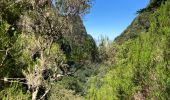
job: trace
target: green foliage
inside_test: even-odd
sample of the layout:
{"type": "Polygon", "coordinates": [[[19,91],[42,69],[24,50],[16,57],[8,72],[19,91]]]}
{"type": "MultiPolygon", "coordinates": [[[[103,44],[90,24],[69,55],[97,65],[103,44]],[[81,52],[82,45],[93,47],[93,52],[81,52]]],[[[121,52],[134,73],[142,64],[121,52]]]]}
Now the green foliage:
{"type": "Polygon", "coordinates": [[[89,62],[96,62],[98,59],[98,52],[97,47],[94,40],[93,39],[90,35],[85,35],[85,37],[82,33],[82,36],[76,35],[72,36],[78,39],[70,38],[71,37],[66,38],[68,41],[68,43],[71,47],[71,51],[69,55],[70,56],[67,56],[68,61],[69,60],[72,60],[76,62],[84,62],[82,63],[89,62]]]}
{"type": "Polygon", "coordinates": [[[82,0],[84,1],[78,0],[55,0],[56,6],[56,8],[60,11],[58,12],[62,15],[73,15],[84,14],[88,13],[88,11],[91,6],[91,0],[82,0]]]}
{"type": "Polygon", "coordinates": [[[82,100],[84,99],[80,96],[75,94],[74,91],[67,89],[66,90],[63,86],[56,84],[54,85],[53,85],[51,90],[49,94],[48,95],[48,100],[53,100],[57,99],[62,100],[82,100]]]}
{"type": "Polygon", "coordinates": [[[115,59],[111,59],[114,57],[112,56],[115,56],[117,45],[116,44],[111,42],[107,37],[102,37],[99,44],[98,49],[100,62],[102,62],[108,64],[114,63],[115,59]]]}
{"type": "Polygon", "coordinates": [[[60,84],[67,89],[75,91],[77,93],[85,92],[83,90],[83,84],[80,82],[81,81],[74,77],[64,77],[61,82],[58,83],[60,84]]]}
{"type": "Polygon", "coordinates": [[[3,22],[1,15],[0,17],[0,45],[1,49],[6,48],[4,47],[9,47],[9,39],[6,33],[7,33],[9,26],[9,24],[4,20],[3,22]]]}
{"type": "MultiPolygon", "coordinates": [[[[0,70],[1,74],[0,77],[5,76],[3,75],[9,76],[13,76],[13,72],[15,68],[16,67],[14,63],[15,63],[13,57],[12,58],[12,53],[15,53],[11,50],[13,49],[13,44],[15,43],[17,36],[16,34],[18,33],[13,26],[11,29],[11,31],[9,31],[9,30],[11,26],[5,19],[4,21],[0,15],[0,62],[1,60],[0,64],[2,65],[0,65],[2,68],[0,70]],[[10,35],[10,34],[15,34],[11,36],[10,35]]],[[[18,73],[18,74],[20,73],[16,70],[18,73]]]]}
{"type": "MultiPolygon", "coordinates": [[[[33,89],[42,85],[48,89],[48,85],[56,79],[58,74],[62,73],[61,70],[62,70],[61,66],[65,64],[66,65],[67,60],[70,60],[76,62],[76,67],[81,68],[82,66],[81,61],[85,62],[86,60],[91,61],[95,60],[97,56],[97,48],[95,43],[93,39],[90,35],[87,35],[79,14],[85,14],[90,5],[90,0],[84,0],[85,5],[81,4],[84,3],[79,0],[72,0],[75,2],[71,2],[71,0],[65,5],[69,7],[74,3],[79,5],[73,5],[80,10],[74,14],[77,16],[61,16],[54,7],[50,6],[51,0],[33,1],[27,0],[2,0],[0,3],[0,65],[0,78],[3,80],[4,77],[15,78],[20,78],[25,76],[26,82],[29,86],[32,85],[33,89]],[[57,42],[59,41],[60,37],[64,37],[62,41],[68,40],[64,44],[71,46],[71,53],[65,56],[65,52],[61,50],[61,44],[57,42]],[[42,72],[44,69],[49,71],[48,75],[50,75],[47,81],[42,78],[42,72]],[[76,41],[74,37],[79,38],[76,41]],[[64,38],[68,36],[70,38],[64,38]]],[[[75,92],[83,94],[85,86],[84,85],[87,79],[93,72],[89,67],[83,73],[79,72],[75,77],[68,77],[64,78],[62,85],[66,88],[61,91],[57,95],[61,97],[60,94],[63,95],[61,92],[63,91],[67,94],[66,99],[70,99],[72,95],[73,96],[74,92],[68,92],[67,93],[67,89],[75,90],[75,92]]],[[[21,87],[16,87],[13,85],[9,86],[9,84],[4,83],[2,91],[0,97],[5,100],[7,99],[11,100],[13,97],[13,100],[18,99],[20,100],[32,94],[23,95],[20,90],[21,87]],[[14,93],[14,90],[18,92],[14,93]]],[[[70,12],[71,15],[75,12],[70,12]]],[[[82,98],[77,96],[76,98],[82,98]]],[[[62,87],[58,86],[60,88],[64,88],[62,87]]],[[[54,98],[56,99],[55,95],[54,98]]]]}
{"type": "MultiPolygon", "coordinates": [[[[170,30],[170,19],[169,14],[170,8],[170,3],[168,0],[166,3],[161,5],[159,9],[155,10],[153,14],[150,14],[150,26],[148,32],[143,32],[139,34],[136,38],[126,41],[125,41],[121,44],[117,45],[116,50],[117,48],[115,55],[113,56],[111,54],[107,54],[111,56],[113,60],[114,58],[114,67],[110,67],[110,71],[100,77],[99,78],[100,74],[96,76],[91,79],[90,84],[89,92],[87,96],[87,100],[117,100],[122,99],[120,100],[129,99],[154,99],[167,100],[170,96],[169,97],[170,89],[169,85],[170,75],[169,64],[170,58],[169,54],[170,54],[169,50],[170,30]]],[[[107,66],[102,66],[105,67],[109,67],[107,66]]],[[[102,69],[101,72],[102,74],[102,69]]]]}
{"type": "Polygon", "coordinates": [[[3,100],[30,100],[30,96],[29,93],[28,93],[24,95],[21,90],[21,86],[20,86],[17,84],[11,84],[11,86],[5,89],[0,92],[0,99],[3,100]]]}
{"type": "Polygon", "coordinates": [[[99,50],[99,58],[102,60],[107,60],[107,59],[109,55],[108,56],[109,52],[108,54],[109,49],[108,51],[109,47],[109,42],[108,38],[104,38],[102,37],[101,39],[101,43],[99,43],[98,52],[99,50]]]}
{"type": "Polygon", "coordinates": [[[75,94],[79,94],[79,95],[83,96],[87,94],[87,83],[89,78],[97,73],[99,65],[90,63],[89,64],[81,66],[81,68],[74,73],[74,76],[69,76],[65,77],[59,82],[57,83],[62,86],[66,89],[70,90],[75,91],[75,94]]]}
{"type": "Polygon", "coordinates": [[[162,5],[160,4],[166,3],[164,2],[168,0],[150,0],[150,1],[149,5],[145,8],[141,9],[138,11],[136,12],[139,14],[144,13],[142,12],[147,12],[152,11],[156,8],[160,7],[162,5]]]}
{"type": "Polygon", "coordinates": [[[8,77],[15,77],[20,76],[22,72],[19,66],[15,64],[15,59],[13,55],[15,55],[16,52],[14,50],[15,48],[13,46],[15,43],[17,39],[20,32],[17,26],[16,27],[17,22],[19,19],[19,17],[24,10],[24,7],[23,9],[21,8],[25,6],[23,5],[22,7],[20,3],[15,3],[15,1],[11,0],[6,1],[2,0],[0,2],[1,3],[0,8],[0,62],[2,68],[0,70],[1,74],[0,76],[1,78],[5,76],[8,77]],[[14,72],[15,69],[15,74],[14,72]]]}
{"type": "MultiPolygon", "coordinates": [[[[133,87],[133,83],[131,81],[133,77],[133,72],[131,67],[129,66],[131,65],[125,65],[125,62],[126,64],[128,58],[125,57],[127,57],[126,52],[127,52],[125,48],[126,48],[126,45],[122,45],[120,48],[121,51],[117,52],[118,53],[117,56],[116,62],[119,62],[118,65],[122,65],[121,66],[115,67],[113,68],[109,71],[104,76],[102,75],[98,75],[93,79],[90,81],[91,85],[89,91],[89,95],[87,95],[87,99],[93,100],[97,99],[98,100],[104,100],[102,99],[108,100],[119,99],[117,98],[124,99],[130,99],[130,95],[132,95],[135,88],[133,87]],[[124,72],[125,71],[127,72],[124,72]]],[[[103,67],[109,67],[107,66],[100,66],[103,67]]],[[[127,44],[129,44],[128,42],[127,44]]],[[[103,71],[102,69],[101,71],[103,71]]]]}

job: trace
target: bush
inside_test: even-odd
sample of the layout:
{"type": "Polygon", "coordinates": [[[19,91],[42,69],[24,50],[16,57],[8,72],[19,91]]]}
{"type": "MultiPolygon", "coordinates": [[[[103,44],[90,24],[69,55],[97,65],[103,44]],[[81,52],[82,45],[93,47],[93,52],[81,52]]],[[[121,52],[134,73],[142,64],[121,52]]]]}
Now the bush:
{"type": "Polygon", "coordinates": [[[21,88],[22,87],[17,84],[11,84],[11,86],[5,89],[0,92],[0,99],[5,100],[28,100],[32,99],[30,98],[30,94],[29,93],[23,94],[21,88]]]}

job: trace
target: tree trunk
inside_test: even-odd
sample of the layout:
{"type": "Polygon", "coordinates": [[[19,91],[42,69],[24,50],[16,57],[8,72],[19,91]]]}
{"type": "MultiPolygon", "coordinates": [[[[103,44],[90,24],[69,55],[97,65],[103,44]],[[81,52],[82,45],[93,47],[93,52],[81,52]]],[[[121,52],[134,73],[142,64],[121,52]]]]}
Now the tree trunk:
{"type": "Polygon", "coordinates": [[[37,100],[37,95],[39,90],[39,86],[38,88],[37,86],[36,91],[33,91],[32,96],[32,100],[37,100]]]}

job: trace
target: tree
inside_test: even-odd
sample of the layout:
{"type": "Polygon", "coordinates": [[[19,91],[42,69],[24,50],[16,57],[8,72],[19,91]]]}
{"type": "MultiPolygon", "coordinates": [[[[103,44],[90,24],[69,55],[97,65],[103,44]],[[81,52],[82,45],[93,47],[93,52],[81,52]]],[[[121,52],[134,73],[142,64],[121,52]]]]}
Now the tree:
{"type": "Polygon", "coordinates": [[[56,8],[60,11],[58,12],[62,15],[75,15],[86,14],[91,6],[91,0],[58,0],[54,1],[56,2],[56,8]]]}
{"type": "Polygon", "coordinates": [[[58,78],[62,77],[67,74],[67,67],[65,55],[64,55],[62,50],[60,50],[60,46],[57,41],[62,38],[64,33],[71,31],[68,24],[71,17],[76,17],[69,15],[74,15],[78,16],[86,12],[90,5],[90,3],[88,0],[84,1],[76,0],[69,0],[66,2],[63,0],[61,1],[66,8],[64,12],[64,17],[63,14],[58,12],[59,8],[55,8],[51,0],[11,0],[7,1],[3,0],[1,2],[0,9],[1,13],[0,14],[0,43],[2,43],[0,46],[0,68],[1,66],[0,72],[5,73],[1,77],[6,82],[15,82],[20,84],[24,84],[28,85],[28,86],[31,91],[32,96],[32,100],[40,99],[46,96],[49,91],[51,86],[50,84],[58,78]],[[39,93],[43,88],[43,94],[39,95],[39,93]],[[20,82],[22,78],[25,82],[20,82]],[[64,74],[61,73],[62,70],[64,74]]]}

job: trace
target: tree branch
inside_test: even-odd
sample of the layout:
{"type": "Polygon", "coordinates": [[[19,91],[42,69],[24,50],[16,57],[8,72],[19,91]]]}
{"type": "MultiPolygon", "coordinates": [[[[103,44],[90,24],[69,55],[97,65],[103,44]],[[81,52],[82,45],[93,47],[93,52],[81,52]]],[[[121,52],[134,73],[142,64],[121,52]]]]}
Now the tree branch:
{"type": "Polygon", "coordinates": [[[25,80],[25,78],[8,78],[4,77],[3,79],[0,79],[1,80],[5,82],[15,83],[26,84],[28,83],[22,82],[19,81],[21,80],[25,80]]]}
{"type": "Polygon", "coordinates": [[[5,55],[3,59],[2,57],[2,60],[0,64],[0,67],[4,65],[3,64],[8,54],[8,52],[11,48],[6,49],[8,50],[2,50],[0,51],[5,51],[5,55]]]}
{"type": "Polygon", "coordinates": [[[42,100],[47,94],[50,90],[51,88],[47,90],[44,94],[39,100],[42,100]]]}

